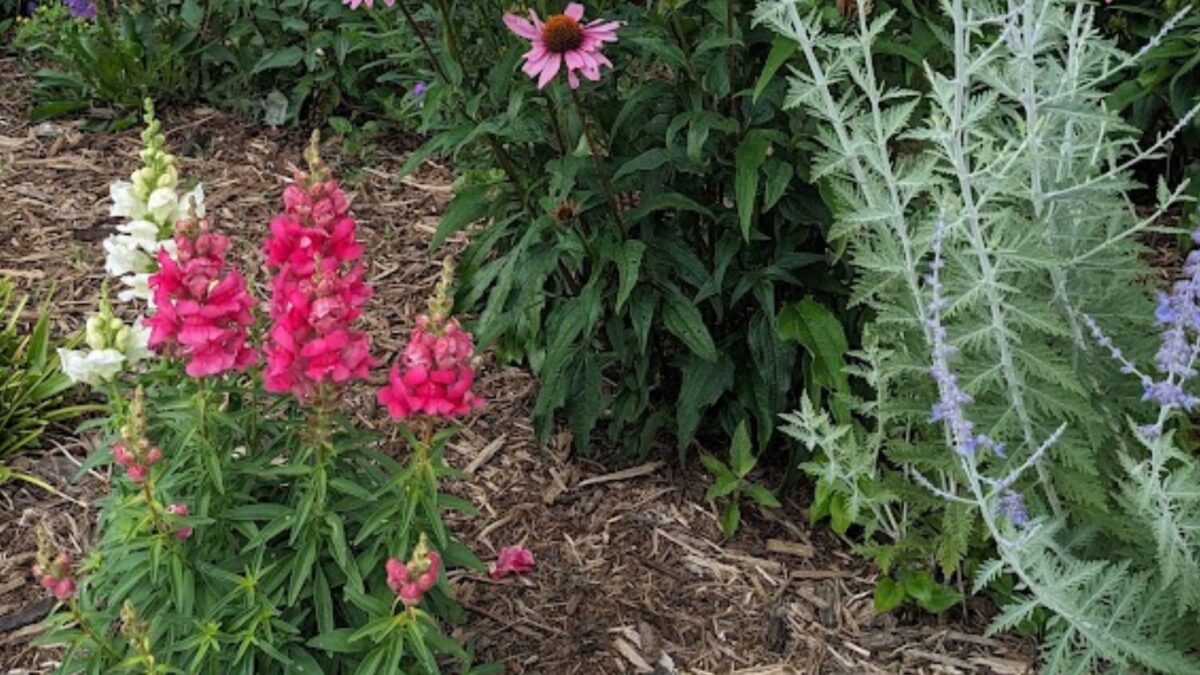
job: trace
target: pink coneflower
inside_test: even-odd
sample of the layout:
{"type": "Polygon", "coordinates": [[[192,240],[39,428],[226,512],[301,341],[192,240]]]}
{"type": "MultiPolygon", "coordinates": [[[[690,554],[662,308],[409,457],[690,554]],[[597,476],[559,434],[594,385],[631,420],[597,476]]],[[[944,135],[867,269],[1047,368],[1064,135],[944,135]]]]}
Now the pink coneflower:
{"type": "Polygon", "coordinates": [[[588,80],[595,81],[599,79],[601,66],[613,67],[601,50],[604,43],[617,41],[616,32],[623,22],[598,19],[586,24],[582,23],[584,8],[581,3],[569,3],[563,14],[553,15],[543,23],[533,10],[529,11],[530,21],[514,14],[505,14],[503,20],[512,32],[530,41],[532,49],[524,55],[525,63],[522,69],[527,75],[538,80],[538,88],[542,89],[556,76],[565,64],[569,85],[576,90],[579,85],[577,70],[588,80]]]}

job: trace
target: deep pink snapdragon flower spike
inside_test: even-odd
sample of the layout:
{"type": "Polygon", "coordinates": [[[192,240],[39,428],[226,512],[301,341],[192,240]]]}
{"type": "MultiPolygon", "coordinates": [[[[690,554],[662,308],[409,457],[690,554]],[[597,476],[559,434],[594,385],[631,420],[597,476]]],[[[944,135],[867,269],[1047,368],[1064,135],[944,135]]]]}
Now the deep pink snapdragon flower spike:
{"type": "Polygon", "coordinates": [[[534,568],[535,561],[533,553],[524,546],[505,546],[498,551],[497,560],[489,565],[489,576],[493,579],[499,580],[511,574],[520,574],[531,572],[534,568]]]}
{"type": "Polygon", "coordinates": [[[370,355],[369,335],[351,326],[362,315],[362,306],[373,292],[364,279],[363,247],[356,238],[356,223],[349,209],[349,200],[323,164],[317,151],[319,139],[315,135],[305,155],[310,167],[309,173],[296,172],[295,183],[286,188],[283,195],[284,210],[273,219],[264,247],[268,268],[272,270],[270,311],[272,322],[265,348],[267,363],[263,378],[266,390],[277,393],[289,393],[306,402],[322,384],[341,385],[352,380],[365,380],[376,363],[370,355]]]}
{"type": "Polygon", "coordinates": [[[254,299],[248,292],[244,278],[226,259],[230,246],[228,237],[213,231],[207,221],[188,218],[180,221],[176,227],[174,256],[161,248],[158,254],[159,271],[150,277],[149,284],[154,293],[156,313],[144,321],[151,330],[149,346],[185,360],[187,375],[198,378],[217,375],[233,370],[244,370],[257,361],[257,354],[247,342],[249,328],[253,322],[254,299]]]}
{"type": "Polygon", "coordinates": [[[393,366],[389,374],[389,382],[377,394],[378,401],[388,409],[389,416],[394,419],[405,419],[421,415],[446,419],[464,416],[482,407],[485,401],[471,390],[475,380],[473,360],[475,352],[473,339],[450,314],[451,304],[449,290],[453,277],[453,265],[447,259],[436,294],[430,302],[428,314],[419,316],[402,355],[400,363],[393,366]]]}
{"type": "Polygon", "coordinates": [[[505,24],[512,32],[530,42],[531,48],[524,56],[525,62],[522,71],[530,77],[536,79],[538,88],[543,89],[560,71],[565,71],[569,86],[576,90],[580,83],[577,73],[592,81],[599,81],[602,67],[612,68],[612,64],[602,51],[604,43],[617,43],[617,31],[624,24],[619,21],[595,20],[583,24],[584,6],[579,3],[569,3],[562,14],[552,15],[544,23],[532,9],[527,19],[515,14],[505,14],[503,18],[505,24]]]}

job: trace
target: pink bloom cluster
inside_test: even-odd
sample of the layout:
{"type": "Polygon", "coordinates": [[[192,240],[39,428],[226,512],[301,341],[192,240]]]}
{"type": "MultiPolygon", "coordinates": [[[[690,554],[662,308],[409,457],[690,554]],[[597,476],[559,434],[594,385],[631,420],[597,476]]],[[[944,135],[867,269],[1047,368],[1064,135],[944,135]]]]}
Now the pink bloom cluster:
{"type": "Polygon", "coordinates": [[[419,604],[422,596],[436,584],[441,566],[441,558],[437,551],[427,551],[422,559],[418,551],[407,565],[395,558],[388,559],[385,565],[388,585],[399,597],[403,604],[410,607],[419,604]]]}
{"type": "Polygon", "coordinates": [[[362,313],[362,306],[373,292],[363,279],[362,248],[356,237],[356,226],[346,197],[334,180],[312,180],[304,174],[297,174],[296,184],[288,186],[283,194],[284,209],[271,223],[271,232],[264,245],[268,267],[274,271],[270,312],[273,321],[265,351],[268,359],[263,381],[268,392],[290,392],[302,401],[309,398],[319,383],[343,383],[353,379],[366,379],[375,362],[370,356],[368,334],[349,327],[362,313]]]}
{"type": "Polygon", "coordinates": [[[160,448],[142,444],[147,447],[139,447],[132,449],[123,441],[118,441],[113,444],[112,454],[115,461],[125,467],[128,476],[134,483],[142,483],[148,475],[149,468],[162,459],[163,454],[160,448]]]}
{"type": "Polygon", "coordinates": [[[394,365],[389,374],[389,383],[378,392],[377,399],[386,406],[392,419],[402,419],[421,414],[445,418],[463,416],[483,406],[484,400],[470,390],[476,377],[471,361],[474,354],[474,344],[471,335],[462,329],[456,319],[450,318],[439,321],[426,315],[420,315],[402,355],[402,366],[394,365]]]}
{"type": "MultiPolygon", "coordinates": [[[[173,515],[185,518],[189,515],[189,507],[184,503],[179,502],[170,504],[167,508],[167,512],[173,515]]],[[[190,538],[194,532],[192,526],[181,526],[176,530],[175,535],[177,539],[181,541],[190,538]]]]}
{"type": "Polygon", "coordinates": [[[576,90],[580,84],[577,73],[592,81],[600,80],[602,66],[611,68],[612,64],[602,51],[604,43],[617,43],[617,31],[623,22],[600,19],[582,24],[585,7],[579,3],[569,3],[563,13],[550,16],[544,23],[532,9],[527,20],[515,14],[504,14],[503,21],[513,33],[529,41],[531,48],[524,56],[525,62],[522,71],[531,78],[537,79],[537,87],[542,90],[560,71],[565,70],[569,86],[576,90]]]}
{"type": "Polygon", "coordinates": [[[492,579],[501,579],[511,574],[521,574],[533,571],[535,562],[533,553],[528,549],[522,546],[506,546],[499,550],[496,561],[489,565],[489,574],[492,579]]]}
{"type": "Polygon", "coordinates": [[[76,590],[76,583],[72,575],[72,558],[69,552],[64,551],[59,553],[53,561],[35,563],[32,567],[32,572],[42,586],[51,591],[58,600],[64,601],[72,597],[76,590]]]}
{"type": "Polygon", "coordinates": [[[163,248],[158,253],[159,271],[150,277],[149,284],[153,291],[157,312],[144,321],[151,330],[149,345],[153,348],[167,351],[186,360],[186,372],[193,377],[207,377],[233,370],[243,370],[257,362],[257,354],[247,343],[248,328],[253,322],[252,309],[254,301],[241,274],[225,261],[231,243],[226,236],[211,230],[207,221],[188,218],[177,223],[175,239],[176,251],[173,257],[163,248]]]}

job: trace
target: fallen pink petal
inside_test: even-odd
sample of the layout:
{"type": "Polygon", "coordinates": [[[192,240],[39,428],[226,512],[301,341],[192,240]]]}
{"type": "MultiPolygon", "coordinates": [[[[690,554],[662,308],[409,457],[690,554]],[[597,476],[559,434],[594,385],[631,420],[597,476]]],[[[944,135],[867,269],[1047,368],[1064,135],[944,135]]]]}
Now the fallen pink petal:
{"type": "Polygon", "coordinates": [[[500,549],[497,555],[497,560],[489,565],[489,574],[492,579],[498,580],[513,574],[521,574],[532,572],[535,564],[534,554],[528,549],[522,546],[508,546],[500,549]]]}

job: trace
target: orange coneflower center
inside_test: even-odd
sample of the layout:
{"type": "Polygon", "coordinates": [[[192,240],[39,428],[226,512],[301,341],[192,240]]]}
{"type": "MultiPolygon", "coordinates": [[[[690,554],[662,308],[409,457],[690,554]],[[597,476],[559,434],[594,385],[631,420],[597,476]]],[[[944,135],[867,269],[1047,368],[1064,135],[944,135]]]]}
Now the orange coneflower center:
{"type": "Polygon", "coordinates": [[[553,53],[565,53],[577,49],[582,45],[584,37],[584,29],[578,21],[564,14],[558,14],[550,17],[545,23],[542,30],[542,39],[547,50],[553,53]]]}

